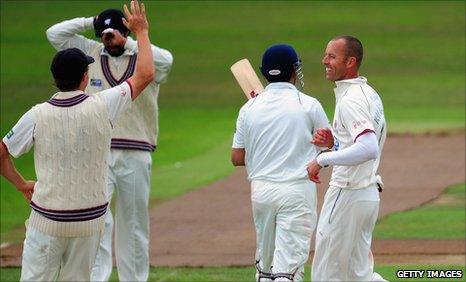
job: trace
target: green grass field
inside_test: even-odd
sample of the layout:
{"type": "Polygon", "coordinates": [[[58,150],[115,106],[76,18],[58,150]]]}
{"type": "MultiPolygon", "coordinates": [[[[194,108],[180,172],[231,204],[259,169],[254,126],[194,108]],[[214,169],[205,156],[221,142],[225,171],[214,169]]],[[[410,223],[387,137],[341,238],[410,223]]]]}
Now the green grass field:
{"type": "MultiPolygon", "coordinates": [[[[248,57],[257,68],[262,53],[271,43],[286,42],[295,46],[304,61],[305,91],[319,99],[331,118],[334,101],[331,84],[324,79],[320,60],[327,41],[333,36],[340,34],[352,34],[358,36],[365,44],[365,59],[361,71],[381,94],[385,104],[386,114],[391,132],[464,129],[464,69],[465,65],[464,6],[463,2],[281,2],[177,2],[162,1],[148,3],[152,42],[172,51],[175,61],[168,83],[162,86],[160,101],[160,137],[157,150],[154,154],[153,189],[151,194],[155,200],[165,200],[228,175],[233,169],[229,163],[229,146],[238,109],[245,100],[229,71],[229,66],[239,58],[248,57]]],[[[81,16],[91,16],[108,7],[120,7],[125,1],[105,2],[81,2],[1,1],[1,97],[0,132],[3,136],[27,109],[36,103],[46,100],[55,90],[49,73],[49,64],[54,52],[44,36],[46,28],[61,20],[81,16]]],[[[1,234],[22,223],[30,211],[19,194],[2,178],[1,183],[1,234]]],[[[28,178],[34,178],[32,153],[16,161],[19,168],[28,178]]]]}
{"type": "MultiPolygon", "coordinates": [[[[197,281],[201,282],[216,281],[254,281],[255,268],[251,267],[240,267],[218,268],[211,267],[201,268],[171,268],[161,267],[159,268],[151,268],[149,276],[149,281],[197,281]]],[[[388,265],[375,267],[375,270],[386,279],[390,281],[426,281],[426,279],[409,279],[397,278],[396,274],[398,270],[462,270],[464,279],[465,267],[458,265],[435,266],[429,265],[388,265]]],[[[18,281],[21,273],[19,268],[0,268],[1,281],[18,281]]],[[[450,279],[429,279],[429,281],[465,281],[462,279],[448,278],[450,279]]],[[[305,271],[305,277],[304,281],[310,281],[310,267],[308,266],[305,271]]],[[[119,281],[115,270],[111,276],[110,281],[119,281]]]]}
{"type": "Polygon", "coordinates": [[[409,211],[392,214],[379,221],[374,231],[374,238],[380,239],[411,238],[429,239],[442,238],[466,238],[465,196],[465,184],[455,186],[451,187],[445,191],[440,198],[433,202],[409,211]]]}
{"type": "MultiPolygon", "coordinates": [[[[168,82],[161,87],[160,106],[160,135],[157,151],[153,153],[154,160],[151,195],[153,202],[169,199],[227,176],[233,169],[229,162],[229,150],[237,112],[245,99],[229,71],[229,66],[240,58],[248,57],[257,70],[263,51],[273,43],[284,42],[294,45],[304,62],[305,91],[320,100],[331,119],[334,105],[333,85],[325,80],[320,62],[327,41],[335,35],[351,34],[360,38],[364,44],[365,56],[361,72],[381,95],[384,102],[390,132],[411,132],[464,130],[465,112],[465,5],[463,1],[363,2],[268,2],[159,1],[147,3],[153,43],[172,51],[174,58],[174,66],[168,82]]],[[[55,51],[46,40],[45,31],[51,25],[62,20],[82,16],[92,16],[109,7],[121,7],[124,1],[49,1],[1,1],[0,18],[0,133],[3,137],[21,116],[33,105],[47,99],[55,92],[49,71],[49,64],[55,51]]],[[[2,178],[0,182],[0,233],[2,237],[11,230],[22,225],[29,213],[29,207],[18,192],[2,178]]],[[[199,272],[203,280],[250,280],[252,271],[248,268],[228,269],[155,269],[154,280],[170,281],[185,276],[184,272],[199,272]]],[[[30,153],[14,161],[27,178],[34,178],[33,157],[30,153]]],[[[381,222],[374,236],[384,237],[387,231],[382,229],[401,221],[394,215],[381,222]]],[[[18,270],[2,270],[0,280],[18,280],[18,270]]],[[[393,230],[392,237],[407,236],[403,230],[393,230]]],[[[455,220],[461,220],[460,212],[448,210],[444,214],[455,214],[455,220]]],[[[431,219],[436,217],[438,210],[428,210],[431,219]]],[[[465,236],[457,230],[454,236],[465,236]]],[[[412,220],[418,220],[416,215],[409,215],[412,220]]],[[[194,276],[189,280],[199,279],[194,276]]]]}

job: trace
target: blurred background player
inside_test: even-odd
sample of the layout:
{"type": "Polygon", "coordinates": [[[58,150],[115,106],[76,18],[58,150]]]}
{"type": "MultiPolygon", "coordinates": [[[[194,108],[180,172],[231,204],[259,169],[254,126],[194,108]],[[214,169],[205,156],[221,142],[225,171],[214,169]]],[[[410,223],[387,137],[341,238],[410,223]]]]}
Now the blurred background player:
{"type": "Polygon", "coordinates": [[[300,72],[301,62],[295,50],[290,45],[274,45],[267,49],[263,55],[261,71],[269,83],[263,92],[246,103],[239,112],[232,148],[232,161],[235,166],[246,166],[248,178],[251,182],[251,196],[256,236],[256,280],[261,281],[299,281],[303,279],[304,265],[308,258],[312,233],[317,223],[316,202],[316,185],[307,179],[306,164],[310,158],[316,158],[317,148],[309,143],[315,130],[330,125],[321,105],[317,100],[298,91],[295,84],[298,77],[302,78],[300,72]]]}
{"type": "MultiPolygon", "coordinates": [[[[114,191],[116,195],[115,214],[115,253],[119,279],[125,281],[144,281],[148,279],[149,265],[149,224],[148,201],[150,192],[152,159],[151,154],[156,148],[158,132],[158,107],[157,102],[160,84],[165,82],[172,66],[173,58],[170,52],[156,46],[152,45],[154,64],[157,71],[154,81],[147,86],[142,97],[114,124],[111,143],[111,150],[108,161],[109,170],[107,182],[110,202],[114,191]]],[[[89,67],[89,82],[86,89],[86,93],[92,94],[117,85],[132,75],[138,53],[137,43],[129,36],[130,32],[122,22],[123,13],[119,10],[109,9],[100,13],[97,17],[77,18],[56,24],[47,30],[47,37],[52,45],[58,50],[71,47],[76,47],[95,59],[96,63],[89,67]],[[101,43],[78,34],[90,29],[94,29],[96,37],[101,38],[101,43]]],[[[103,235],[92,278],[98,281],[108,281],[112,270],[112,248],[113,218],[109,208],[106,220],[105,234],[103,235]]]]}
{"type": "Polygon", "coordinates": [[[312,268],[312,281],[385,281],[381,276],[373,271],[373,257],[371,251],[372,232],[378,216],[380,179],[376,174],[387,132],[382,101],[376,91],[367,84],[367,78],[358,75],[363,56],[363,47],[359,40],[351,36],[341,36],[333,39],[328,43],[322,63],[325,65],[326,79],[335,83],[336,106],[332,129],[318,129],[312,142],[317,145],[336,150],[320,154],[308,167],[309,178],[320,184],[318,173],[322,167],[333,165],[333,171],[320,216],[316,234],[316,248],[312,268]]]}
{"type": "Polygon", "coordinates": [[[153,57],[150,44],[144,6],[139,7],[138,2],[131,2],[131,13],[124,7],[127,19],[126,26],[136,34],[140,50],[134,74],[121,84],[92,96],[83,93],[89,81],[88,65],[95,61],[77,48],[64,49],[56,54],[51,65],[51,71],[59,92],[46,102],[35,106],[25,113],[3,140],[0,147],[1,167],[1,174],[22,191],[30,202],[32,210],[28,222],[22,257],[21,281],[91,281],[91,273],[99,246],[108,205],[106,181],[107,175],[106,161],[110,150],[112,123],[126,110],[131,106],[132,102],[153,79],[154,75],[153,57]],[[33,182],[25,180],[16,170],[9,156],[17,157],[29,151],[34,145],[34,160],[37,180],[33,194],[33,182]]]}

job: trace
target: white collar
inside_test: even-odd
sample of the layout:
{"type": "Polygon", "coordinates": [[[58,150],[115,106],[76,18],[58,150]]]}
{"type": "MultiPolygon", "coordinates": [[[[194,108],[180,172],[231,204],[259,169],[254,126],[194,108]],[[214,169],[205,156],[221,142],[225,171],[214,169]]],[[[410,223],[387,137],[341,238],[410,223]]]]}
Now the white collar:
{"type": "Polygon", "coordinates": [[[357,84],[365,84],[367,83],[367,79],[362,76],[358,76],[360,77],[336,81],[335,80],[336,88],[334,88],[335,96],[337,101],[341,99],[345,94],[350,86],[357,84]]]}
{"type": "Polygon", "coordinates": [[[269,90],[282,89],[288,89],[297,90],[296,86],[291,83],[287,82],[273,82],[275,83],[271,83],[266,86],[265,91],[269,90]]]}
{"type": "MultiPolygon", "coordinates": [[[[118,58],[126,55],[129,56],[133,55],[136,53],[127,49],[125,49],[124,53],[121,55],[117,57],[114,58],[118,58]]],[[[105,48],[105,46],[103,46],[101,53],[101,55],[105,55],[109,57],[114,57],[110,55],[105,48]]]]}

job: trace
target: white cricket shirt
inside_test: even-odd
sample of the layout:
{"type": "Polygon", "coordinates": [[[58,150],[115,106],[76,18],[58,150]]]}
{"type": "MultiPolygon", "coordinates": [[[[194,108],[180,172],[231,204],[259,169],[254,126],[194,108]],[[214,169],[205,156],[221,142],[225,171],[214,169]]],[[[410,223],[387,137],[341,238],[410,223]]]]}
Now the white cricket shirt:
{"type": "Polygon", "coordinates": [[[333,133],[335,141],[335,150],[340,150],[351,146],[360,135],[366,132],[371,131],[375,133],[377,137],[379,148],[379,154],[376,159],[367,161],[359,165],[345,166],[334,166],[330,183],[331,186],[348,189],[357,189],[366,188],[376,183],[376,179],[375,175],[379,164],[382,150],[386,137],[387,131],[382,101],[376,91],[368,85],[366,77],[360,77],[346,80],[336,81],[336,87],[334,90],[336,98],[336,106],[333,124],[333,133]]]}
{"type": "Polygon", "coordinates": [[[98,95],[90,96],[81,91],[59,92],[46,102],[35,106],[25,114],[3,140],[11,155],[16,157],[26,152],[34,145],[34,159],[37,181],[30,205],[32,210],[29,220],[29,225],[49,235],[68,237],[88,236],[102,230],[108,203],[106,182],[107,174],[106,159],[110,151],[111,123],[126,109],[131,105],[131,86],[128,82],[104,91],[98,95]]]}
{"type": "Polygon", "coordinates": [[[291,83],[280,82],[269,84],[261,94],[250,100],[241,108],[238,118],[232,148],[244,148],[246,152],[245,162],[249,180],[260,180],[276,182],[282,182],[307,179],[306,165],[316,157],[318,150],[314,145],[309,144],[315,129],[329,127],[328,119],[320,103],[316,99],[302,93],[291,83]]]}

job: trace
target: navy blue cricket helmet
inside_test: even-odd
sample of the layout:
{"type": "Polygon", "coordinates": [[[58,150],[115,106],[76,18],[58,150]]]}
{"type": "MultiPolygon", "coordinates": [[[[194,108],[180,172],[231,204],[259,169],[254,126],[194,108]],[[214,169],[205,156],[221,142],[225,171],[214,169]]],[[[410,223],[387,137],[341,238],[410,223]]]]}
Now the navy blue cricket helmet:
{"type": "Polygon", "coordinates": [[[298,55],[292,46],[285,44],[277,44],[268,48],[265,52],[262,59],[262,65],[260,68],[261,72],[267,80],[269,82],[288,82],[290,79],[294,71],[296,72],[300,69],[301,65],[301,61],[298,56],[298,55]]]}

